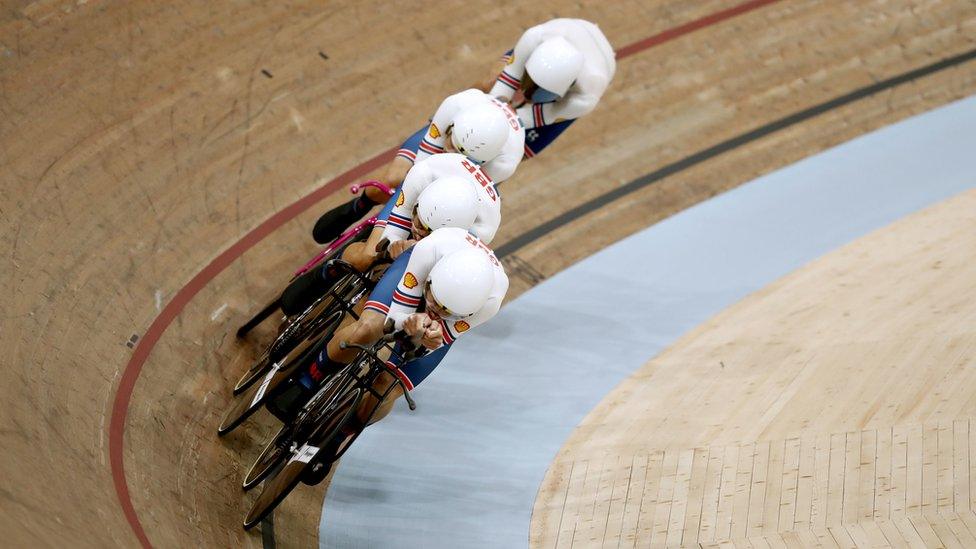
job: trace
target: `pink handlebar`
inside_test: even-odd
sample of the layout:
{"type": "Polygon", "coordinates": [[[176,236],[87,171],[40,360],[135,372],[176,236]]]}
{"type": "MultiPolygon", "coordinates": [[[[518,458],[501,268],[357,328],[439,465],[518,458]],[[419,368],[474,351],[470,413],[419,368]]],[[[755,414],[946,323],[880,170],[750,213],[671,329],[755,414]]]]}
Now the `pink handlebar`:
{"type": "Polygon", "coordinates": [[[390,196],[394,195],[394,190],[377,180],[369,180],[350,187],[350,191],[353,195],[359,192],[359,191],[368,187],[373,187],[385,193],[390,196]]]}

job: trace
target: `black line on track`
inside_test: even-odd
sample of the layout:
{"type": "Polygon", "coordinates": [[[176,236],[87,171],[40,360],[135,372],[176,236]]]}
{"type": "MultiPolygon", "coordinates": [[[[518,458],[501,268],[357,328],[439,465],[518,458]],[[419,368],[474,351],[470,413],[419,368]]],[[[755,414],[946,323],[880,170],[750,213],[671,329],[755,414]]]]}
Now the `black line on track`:
{"type": "Polygon", "coordinates": [[[840,107],[902,84],[966,62],[976,58],[976,49],[965,52],[856,90],[777,120],[692,154],[588,201],[558,216],[519,235],[495,249],[497,257],[503,258],[561,227],[618,199],[674,174],[679,173],[713,158],[747,144],[840,107]]]}

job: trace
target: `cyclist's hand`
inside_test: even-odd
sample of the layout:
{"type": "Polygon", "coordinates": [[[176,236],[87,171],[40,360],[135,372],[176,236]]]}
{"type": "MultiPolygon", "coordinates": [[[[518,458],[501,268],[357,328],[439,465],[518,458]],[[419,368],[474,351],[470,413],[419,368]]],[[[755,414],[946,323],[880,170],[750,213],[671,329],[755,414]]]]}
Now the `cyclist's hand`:
{"type": "Polygon", "coordinates": [[[405,251],[415,244],[416,240],[408,239],[410,240],[400,240],[392,243],[389,247],[389,254],[392,259],[396,259],[405,251]]]}
{"type": "Polygon", "coordinates": [[[420,313],[414,313],[408,317],[404,323],[403,328],[404,332],[410,337],[415,340],[423,336],[432,323],[432,321],[426,314],[420,313]]]}
{"type": "Polygon", "coordinates": [[[432,321],[426,329],[421,340],[421,344],[429,350],[435,350],[443,344],[444,340],[441,323],[432,321]]]}

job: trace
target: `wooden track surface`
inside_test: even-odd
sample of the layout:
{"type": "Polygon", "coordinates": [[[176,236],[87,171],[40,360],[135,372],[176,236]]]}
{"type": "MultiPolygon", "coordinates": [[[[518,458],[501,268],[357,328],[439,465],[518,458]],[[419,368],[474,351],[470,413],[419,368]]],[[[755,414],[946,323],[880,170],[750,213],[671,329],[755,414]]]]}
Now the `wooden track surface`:
{"type": "MultiPolygon", "coordinates": [[[[136,541],[113,486],[108,449],[110,416],[120,377],[138,339],[183,286],[214,257],[263,220],[347,169],[393,146],[422,123],[443,96],[477,80],[527,25],[555,16],[582,16],[598,22],[617,48],[728,7],[723,0],[591,2],[449,3],[423,10],[408,2],[130,2],[41,0],[0,4],[0,244],[4,257],[0,291],[6,297],[0,329],[4,411],[0,419],[3,447],[0,531],[9,544],[132,546],[136,541]]],[[[544,155],[526,164],[506,186],[501,243],[581,202],[691,153],[811,105],[974,47],[976,7],[964,1],[831,2],[786,0],[623,59],[612,87],[596,114],[581,120],[544,155]]],[[[125,427],[125,471],[134,511],[153,545],[258,546],[261,538],[237,527],[250,498],[239,491],[240,467],[251,458],[271,422],[262,422],[222,443],[213,432],[229,396],[228,386],[257,347],[234,341],[231,333],[313,249],[306,232],[318,211],[345,198],[337,194],[267,238],[198,292],[154,347],[135,386],[125,427]]],[[[970,64],[951,68],[831,112],[671,177],[539,240],[508,258],[514,295],[593,251],[709,196],[849,138],[976,91],[976,72],[970,64]]],[[[315,540],[321,494],[301,488],[278,515],[279,544],[308,546],[315,540]]]]}
{"type": "Polygon", "coordinates": [[[558,455],[540,491],[533,518],[533,547],[684,545],[796,546],[800,545],[972,547],[976,544],[976,482],[973,455],[976,450],[976,332],[973,328],[976,230],[976,191],[970,191],[876,232],[822,258],[736,304],[688,334],[615,389],[578,427],[558,455]]]}

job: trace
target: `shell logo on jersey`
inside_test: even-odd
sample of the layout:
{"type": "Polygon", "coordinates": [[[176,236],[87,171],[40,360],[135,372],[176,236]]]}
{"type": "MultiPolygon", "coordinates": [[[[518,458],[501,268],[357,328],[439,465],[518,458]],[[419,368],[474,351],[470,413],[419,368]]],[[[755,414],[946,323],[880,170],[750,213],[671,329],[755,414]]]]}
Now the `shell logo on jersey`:
{"type": "Polygon", "coordinates": [[[434,138],[439,138],[441,134],[439,130],[435,124],[431,123],[430,126],[429,130],[429,134],[434,138]]]}
{"type": "Polygon", "coordinates": [[[403,194],[401,191],[398,196],[397,200],[395,204],[396,207],[399,207],[403,205],[405,199],[403,194]]]}
{"type": "Polygon", "coordinates": [[[404,277],[404,286],[410,289],[415,288],[418,284],[416,277],[411,272],[407,272],[404,277]]]}
{"type": "Polygon", "coordinates": [[[455,332],[459,334],[464,332],[468,330],[471,326],[466,322],[462,320],[454,322],[454,328],[455,332]]]}
{"type": "Polygon", "coordinates": [[[508,57],[507,64],[510,65],[514,62],[515,58],[514,54],[509,56],[508,57]]]}

